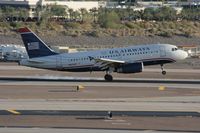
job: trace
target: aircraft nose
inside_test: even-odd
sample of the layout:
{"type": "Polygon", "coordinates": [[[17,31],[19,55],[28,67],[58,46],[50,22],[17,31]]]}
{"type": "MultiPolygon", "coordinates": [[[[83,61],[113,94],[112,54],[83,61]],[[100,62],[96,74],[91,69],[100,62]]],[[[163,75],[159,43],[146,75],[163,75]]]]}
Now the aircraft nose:
{"type": "Polygon", "coordinates": [[[176,53],[176,60],[183,60],[187,58],[188,57],[188,53],[187,52],[182,50],[178,50],[176,53]]]}
{"type": "Polygon", "coordinates": [[[185,51],[181,50],[180,55],[180,60],[186,59],[188,57],[188,53],[185,51]]]}
{"type": "Polygon", "coordinates": [[[183,57],[184,59],[188,57],[188,53],[185,51],[183,51],[183,57]]]}

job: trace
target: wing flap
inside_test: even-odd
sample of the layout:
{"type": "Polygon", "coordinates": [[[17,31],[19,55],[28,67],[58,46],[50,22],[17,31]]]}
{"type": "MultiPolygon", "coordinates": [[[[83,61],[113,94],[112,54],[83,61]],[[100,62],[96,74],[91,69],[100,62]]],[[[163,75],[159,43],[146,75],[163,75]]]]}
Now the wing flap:
{"type": "Polygon", "coordinates": [[[110,67],[116,67],[122,64],[125,64],[126,62],[121,60],[117,60],[104,58],[98,58],[98,59],[91,57],[89,57],[90,59],[95,61],[97,66],[98,66],[103,70],[104,70],[110,67]]]}
{"type": "Polygon", "coordinates": [[[124,64],[125,62],[126,61],[116,60],[103,58],[99,58],[101,59],[96,59],[98,60],[107,62],[114,63],[124,64]]]}

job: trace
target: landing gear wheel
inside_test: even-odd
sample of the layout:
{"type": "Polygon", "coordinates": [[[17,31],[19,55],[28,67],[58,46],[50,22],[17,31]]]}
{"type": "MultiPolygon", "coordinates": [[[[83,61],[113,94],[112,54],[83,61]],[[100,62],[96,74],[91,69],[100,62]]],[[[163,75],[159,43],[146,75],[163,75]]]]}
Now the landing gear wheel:
{"type": "Polygon", "coordinates": [[[162,71],[162,75],[166,75],[166,71],[162,71]]]}
{"type": "Polygon", "coordinates": [[[163,64],[161,64],[162,75],[166,75],[166,71],[164,71],[163,64]]]}
{"type": "Polygon", "coordinates": [[[108,81],[112,81],[113,79],[112,75],[106,74],[104,77],[105,80],[108,81]]]}

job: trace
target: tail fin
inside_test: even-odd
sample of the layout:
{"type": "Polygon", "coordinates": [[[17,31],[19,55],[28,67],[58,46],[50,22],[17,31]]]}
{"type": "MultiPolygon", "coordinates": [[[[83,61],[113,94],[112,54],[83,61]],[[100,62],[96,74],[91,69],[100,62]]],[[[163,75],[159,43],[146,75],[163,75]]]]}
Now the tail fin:
{"type": "Polygon", "coordinates": [[[18,31],[20,32],[22,39],[26,49],[27,53],[30,59],[31,58],[40,57],[53,55],[57,54],[59,54],[55,52],[46,45],[38,36],[29,29],[27,28],[20,28],[18,31]]]}

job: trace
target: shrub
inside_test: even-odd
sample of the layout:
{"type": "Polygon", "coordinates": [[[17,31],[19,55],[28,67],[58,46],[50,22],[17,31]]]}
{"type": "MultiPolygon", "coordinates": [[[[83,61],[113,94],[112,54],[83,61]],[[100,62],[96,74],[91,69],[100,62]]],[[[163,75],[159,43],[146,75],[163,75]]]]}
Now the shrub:
{"type": "Polygon", "coordinates": [[[100,31],[94,30],[96,31],[92,31],[88,33],[86,34],[93,37],[100,37],[101,35],[100,31]]]}
{"type": "Polygon", "coordinates": [[[65,23],[64,26],[66,29],[71,28],[72,29],[76,29],[80,28],[80,23],[74,22],[67,22],[69,23],[65,23]]]}
{"type": "Polygon", "coordinates": [[[10,25],[12,27],[15,29],[17,29],[21,27],[21,23],[17,22],[11,22],[10,25]]]}
{"type": "Polygon", "coordinates": [[[128,28],[133,29],[135,28],[135,24],[130,22],[126,22],[125,24],[128,28]]]}
{"type": "Polygon", "coordinates": [[[116,29],[117,28],[121,28],[121,24],[119,23],[121,23],[120,19],[118,15],[115,11],[110,11],[112,12],[106,12],[99,15],[99,20],[98,18],[99,22],[99,25],[100,23],[101,27],[106,28],[110,28],[114,29],[112,28],[116,29]]]}
{"type": "Polygon", "coordinates": [[[173,35],[173,33],[169,31],[164,31],[160,33],[157,35],[164,37],[172,37],[173,35]]]}
{"type": "Polygon", "coordinates": [[[184,36],[190,38],[192,37],[192,35],[191,31],[187,30],[189,31],[185,31],[184,34],[184,36]]]}

